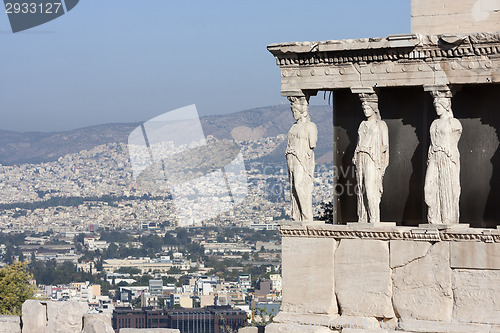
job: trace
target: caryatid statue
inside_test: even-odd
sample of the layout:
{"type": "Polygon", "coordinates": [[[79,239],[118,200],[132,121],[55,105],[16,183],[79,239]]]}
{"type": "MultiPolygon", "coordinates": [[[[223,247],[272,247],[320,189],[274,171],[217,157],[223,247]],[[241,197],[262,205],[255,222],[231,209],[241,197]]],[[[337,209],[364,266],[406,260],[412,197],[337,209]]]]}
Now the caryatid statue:
{"type": "Polygon", "coordinates": [[[292,126],[288,134],[288,143],[286,151],[286,159],[290,184],[291,202],[291,213],[293,221],[313,221],[312,206],[312,196],[314,177],[315,162],[314,155],[314,150],[317,140],[317,127],[310,119],[308,112],[308,97],[288,97],[291,104],[291,110],[296,121],[292,126]]]}
{"type": "Polygon", "coordinates": [[[439,118],[433,121],[430,128],[430,136],[431,142],[429,147],[427,169],[424,188],[425,200],[428,207],[428,212],[427,216],[429,224],[454,224],[459,223],[459,201],[461,188],[460,185],[460,156],[458,148],[458,144],[462,131],[461,122],[454,117],[451,107],[451,99],[452,95],[451,91],[430,91],[434,99],[433,103],[437,114],[439,118]]]}
{"type": "Polygon", "coordinates": [[[381,118],[378,107],[378,96],[374,93],[359,93],[362,104],[362,109],[367,119],[361,122],[358,131],[358,142],[354,153],[353,162],[356,168],[357,188],[357,199],[358,223],[380,223],[380,203],[383,190],[383,177],[389,162],[389,149],[388,128],[386,124],[381,118]]]}

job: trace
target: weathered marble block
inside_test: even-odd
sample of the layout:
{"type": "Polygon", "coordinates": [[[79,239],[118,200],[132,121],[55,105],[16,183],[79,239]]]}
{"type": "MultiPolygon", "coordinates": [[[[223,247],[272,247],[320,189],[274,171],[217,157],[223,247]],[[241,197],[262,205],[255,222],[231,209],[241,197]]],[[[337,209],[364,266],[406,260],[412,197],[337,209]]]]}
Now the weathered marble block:
{"type": "Polygon", "coordinates": [[[482,31],[496,31],[500,29],[500,14],[498,11],[500,8],[500,3],[495,0],[463,0],[459,1],[439,0],[413,0],[411,3],[411,33],[432,34],[457,33],[472,33],[482,31]]]}
{"type": "Polygon", "coordinates": [[[99,313],[101,314],[85,314],[83,318],[83,324],[84,326],[83,333],[114,333],[112,325],[111,315],[107,314],[99,313]]]}
{"type": "Polygon", "coordinates": [[[337,314],[338,312],[334,289],[334,253],[337,246],[335,239],[319,238],[291,238],[283,238],[283,245],[282,259],[283,267],[282,271],[283,277],[283,294],[281,310],[285,312],[329,314],[337,314]]]}
{"type": "Polygon", "coordinates": [[[342,330],[342,333],[388,333],[391,331],[380,329],[361,329],[347,328],[342,330]]]}
{"type": "Polygon", "coordinates": [[[154,328],[148,329],[127,328],[124,328],[120,329],[119,333],[179,333],[181,332],[177,329],[159,328],[152,329],[154,328]]]}
{"type": "Polygon", "coordinates": [[[258,327],[243,327],[238,330],[238,333],[258,333],[258,327]]]}
{"type": "MultiPolygon", "coordinates": [[[[432,245],[427,253],[422,257],[417,257],[401,267],[397,267],[393,269],[393,283],[394,293],[393,300],[394,308],[400,318],[411,318],[425,320],[451,320],[453,305],[453,294],[451,280],[451,269],[449,265],[449,243],[444,242],[432,245]]],[[[406,245],[411,249],[412,245],[406,245]]],[[[404,251],[404,247],[400,250],[404,251]]]]}
{"type": "Polygon", "coordinates": [[[47,325],[46,332],[55,333],[81,333],[83,326],[83,317],[88,311],[88,306],[86,302],[55,302],[49,301],[47,304],[47,325]]]}
{"type": "Polygon", "coordinates": [[[427,320],[405,319],[401,319],[399,322],[399,331],[415,333],[463,333],[496,333],[494,325],[478,323],[468,323],[452,321],[433,321],[427,320]]]}
{"type": "Polygon", "coordinates": [[[431,242],[419,242],[403,240],[391,240],[390,243],[390,267],[393,268],[402,267],[408,264],[413,261],[417,260],[424,257],[428,252],[431,246],[431,242]]]}
{"type": "Polygon", "coordinates": [[[18,316],[8,316],[0,315],[0,333],[21,333],[21,324],[20,317],[18,316]]]}
{"type": "Polygon", "coordinates": [[[335,289],[342,315],[391,318],[395,316],[391,302],[392,292],[391,270],[389,266],[389,248],[388,243],[378,240],[342,239],[335,255],[335,289]]]}
{"type": "Polygon", "coordinates": [[[265,333],[331,333],[332,331],[327,327],[309,326],[293,324],[282,324],[274,323],[269,325],[265,329],[265,333]]]}
{"type": "Polygon", "coordinates": [[[500,270],[495,270],[455,269],[452,274],[452,281],[454,298],[453,315],[454,321],[463,322],[490,323],[497,324],[500,330],[500,270]]]}
{"type": "Polygon", "coordinates": [[[494,243],[463,242],[454,242],[450,244],[451,248],[451,268],[485,269],[500,270],[500,247],[494,243]]]}
{"type": "Polygon", "coordinates": [[[23,303],[22,310],[22,321],[23,325],[22,330],[23,333],[45,333],[47,324],[47,308],[45,304],[38,300],[27,300],[23,303]]]}
{"type": "Polygon", "coordinates": [[[500,270],[483,269],[485,263],[494,263],[497,259],[495,254],[500,248],[500,231],[475,229],[445,230],[431,230],[414,227],[356,227],[333,225],[309,224],[305,225],[283,224],[280,229],[283,241],[283,306],[275,321],[266,332],[323,332],[332,331],[345,333],[400,332],[439,333],[500,332],[500,270]],[[334,307],[336,297],[339,310],[329,313],[310,311],[319,309],[317,303],[334,307]],[[463,252],[472,249],[468,257],[452,259],[453,251],[463,252]],[[459,260],[462,268],[454,268],[459,260]]]}

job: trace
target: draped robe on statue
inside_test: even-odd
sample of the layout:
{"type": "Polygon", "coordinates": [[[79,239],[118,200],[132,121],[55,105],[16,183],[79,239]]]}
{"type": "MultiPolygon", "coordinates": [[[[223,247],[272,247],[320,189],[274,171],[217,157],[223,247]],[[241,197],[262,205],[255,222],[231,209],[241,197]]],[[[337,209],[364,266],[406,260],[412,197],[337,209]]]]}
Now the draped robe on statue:
{"type": "Polygon", "coordinates": [[[286,156],[290,186],[292,208],[291,210],[292,220],[297,221],[313,221],[312,204],[312,196],[314,177],[315,162],[313,149],[316,145],[317,137],[317,129],[315,124],[309,121],[296,122],[291,128],[288,134],[288,143],[286,151],[286,156]]]}
{"type": "Polygon", "coordinates": [[[383,191],[383,186],[382,182],[384,174],[389,162],[388,142],[384,142],[384,136],[388,134],[387,124],[383,121],[378,119],[373,121],[363,121],[360,125],[358,131],[358,143],[354,154],[353,161],[356,167],[358,208],[358,222],[363,223],[376,223],[380,222],[380,202],[383,191]]]}
{"type": "Polygon", "coordinates": [[[451,117],[446,119],[435,119],[431,125],[430,132],[431,144],[429,148],[428,159],[428,165],[426,174],[424,191],[425,193],[425,201],[428,207],[428,222],[432,224],[450,224],[459,223],[459,200],[461,188],[460,185],[460,156],[458,148],[458,144],[462,131],[462,127],[459,121],[455,118],[451,117]]]}

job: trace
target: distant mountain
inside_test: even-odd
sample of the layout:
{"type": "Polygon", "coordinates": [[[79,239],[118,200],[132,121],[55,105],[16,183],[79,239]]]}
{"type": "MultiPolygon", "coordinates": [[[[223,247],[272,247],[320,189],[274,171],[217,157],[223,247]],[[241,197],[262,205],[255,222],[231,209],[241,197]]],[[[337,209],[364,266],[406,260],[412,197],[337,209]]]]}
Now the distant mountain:
{"type": "MultiPolygon", "coordinates": [[[[107,124],[83,128],[69,131],[44,133],[45,132],[27,132],[23,133],[4,130],[0,130],[0,163],[6,165],[48,162],[56,160],[60,157],[69,154],[91,149],[97,146],[112,143],[126,143],[129,135],[140,123],[128,123],[124,124],[107,124]]],[[[201,117],[201,121],[205,135],[211,135],[219,139],[233,139],[247,141],[254,141],[261,138],[272,137],[287,133],[294,121],[288,105],[281,105],[253,109],[230,114],[201,117]]],[[[311,120],[317,124],[319,135],[318,146],[316,150],[316,158],[318,162],[328,162],[332,160],[333,152],[333,131],[331,106],[310,106],[311,120]]],[[[267,162],[284,162],[285,142],[271,153],[260,159],[267,162]]]]}
{"type": "Polygon", "coordinates": [[[64,155],[78,152],[82,150],[87,150],[100,145],[119,142],[126,142],[129,134],[138,124],[105,124],[68,131],[44,133],[42,132],[27,132],[23,133],[0,130],[0,163],[7,165],[26,163],[36,163],[53,161],[64,155]]]}

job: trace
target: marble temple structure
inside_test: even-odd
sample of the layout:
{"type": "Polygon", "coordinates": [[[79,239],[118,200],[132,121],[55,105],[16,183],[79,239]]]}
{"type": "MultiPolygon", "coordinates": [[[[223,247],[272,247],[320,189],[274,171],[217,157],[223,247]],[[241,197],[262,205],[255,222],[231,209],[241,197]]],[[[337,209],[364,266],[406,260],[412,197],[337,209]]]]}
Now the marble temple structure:
{"type": "Polygon", "coordinates": [[[360,124],[369,117],[361,97],[371,96],[371,102],[378,101],[378,110],[388,130],[388,147],[378,149],[383,178],[383,193],[380,203],[380,221],[397,223],[351,223],[358,220],[357,195],[342,190],[334,199],[334,225],[318,221],[291,221],[281,223],[283,292],[281,309],[274,322],[266,327],[266,333],[303,332],[381,333],[392,332],[500,332],[500,231],[497,227],[500,220],[500,28],[500,0],[412,0],[412,33],[378,38],[280,43],[267,46],[281,71],[281,94],[291,101],[320,94],[331,98],[334,126],[334,167],[336,171],[336,189],[357,183],[355,166],[360,124]],[[384,151],[390,156],[381,158],[384,151]]]}
{"type": "MultiPolygon", "coordinates": [[[[381,221],[396,221],[400,224],[412,226],[426,221],[427,209],[424,199],[424,183],[430,139],[429,129],[436,116],[431,91],[455,91],[452,104],[454,114],[464,128],[459,144],[461,165],[460,174],[461,191],[460,200],[460,220],[477,227],[495,227],[500,211],[500,156],[498,131],[500,120],[496,113],[500,100],[500,13],[493,10],[490,16],[498,18],[487,32],[462,31],[454,33],[455,27],[443,27],[444,33],[428,35],[414,31],[410,34],[351,40],[334,40],[319,42],[294,42],[268,45],[268,49],[274,56],[281,72],[281,95],[289,97],[312,96],[331,92],[334,118],[334,163],[339,176],[336,187],[342,192],[336,205],[336,219],[338,223],[357,221],[357,197],[346,193],[347,183],[356,184],[352,161],[356,146],[358,126],[364,119],[357,91],[363,88],[376,89],[381,113],[389,129],[390,163],[384,175],[384,191],[380,208],[381,221]]],[[[454,1],[440,0],[433,2],[438,7],[438,3],[466,3],[468,0],[454,1]]],[[[416,12],[421,2],[428,3],[432,1],[414,0],[412,6],[416,12]]],[[[448,20],[437,15],[428,17],[439,22],[448,20]]],[[[413,12],[412,24],[419,16],[413,12]]]]}

